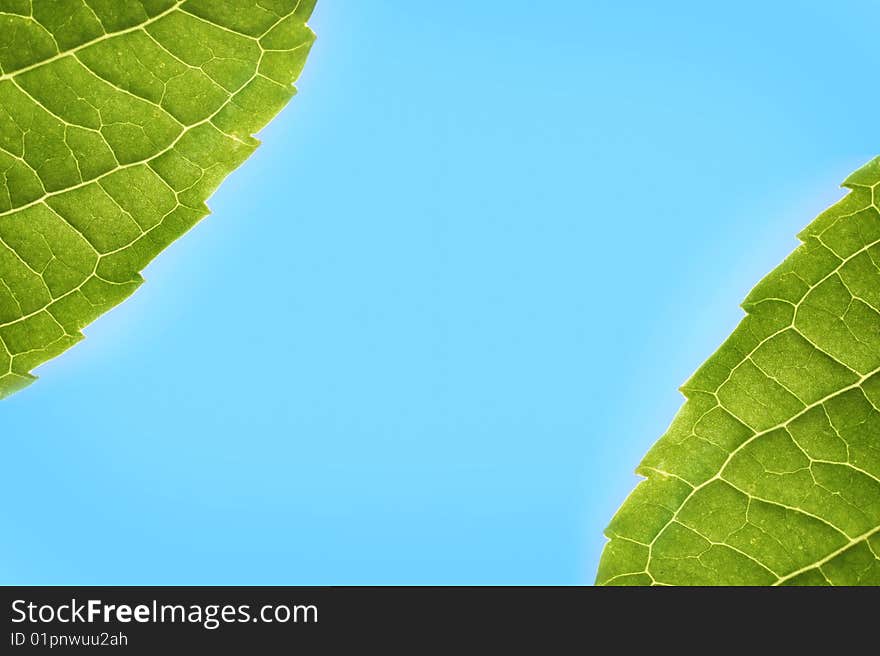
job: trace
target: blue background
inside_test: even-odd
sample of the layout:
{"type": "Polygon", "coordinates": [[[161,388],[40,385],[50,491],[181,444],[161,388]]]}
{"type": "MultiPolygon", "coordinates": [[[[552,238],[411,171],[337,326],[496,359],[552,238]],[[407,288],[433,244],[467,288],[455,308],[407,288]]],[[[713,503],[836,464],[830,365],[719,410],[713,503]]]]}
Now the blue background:
{"type": "Polygon", "coordinates": [[[262,135],[265,144],[212,198],[213,214],[150,266],[140,292],[87,330],[88,340],[40,370],[41,380],[2,405],[0,583],[13,584],[591,583],[606,523],[636,481],[631,471],[682,403],[676,388],[721,342],[742,316],[737,306],[750,287],[796,246],[795,233],[840,194],[836,183],[878,152],[876,28],[880,11],[875,2],[627,2],[511,0],[431,3],[322,0],[311,23],[320,35],[292,105],[262,135]]]}

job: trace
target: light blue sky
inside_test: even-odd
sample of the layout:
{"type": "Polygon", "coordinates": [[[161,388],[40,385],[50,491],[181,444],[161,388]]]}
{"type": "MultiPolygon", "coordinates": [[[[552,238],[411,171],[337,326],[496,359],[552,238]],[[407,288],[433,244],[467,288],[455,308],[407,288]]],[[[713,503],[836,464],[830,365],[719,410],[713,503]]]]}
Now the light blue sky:
{"type": "Polygon", "coordinates": [[[293,103],[263,134],[264,145],[210,202],[215,213],[151,265],[137,295],[89,328],[87,340],[40,371],[41,380],[0,407],[2,441],[0,583],[42,584],[586,583],[592,581],[606,522],[636,481],[632,469],[681,404],[676,389],[735,326],[746,291],[796,245],[794,234],[840,194],[836,184],[879,151],[876,33],[880,8],[868,0],[713,3],[493,0],[439,3],[320,0],[312,24],[320,36],[293,103]]]}

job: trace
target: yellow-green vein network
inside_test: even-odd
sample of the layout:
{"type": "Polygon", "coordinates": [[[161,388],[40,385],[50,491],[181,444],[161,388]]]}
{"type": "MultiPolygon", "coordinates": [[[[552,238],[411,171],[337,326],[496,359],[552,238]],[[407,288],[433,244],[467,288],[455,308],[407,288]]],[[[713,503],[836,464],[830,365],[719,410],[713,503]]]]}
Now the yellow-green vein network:
{"type": "Polygon", "coordinates": [[[130,295],[143,282],[139,273],[150,260],[208,213],[205,202],[222,180],[252,153],[259,143],[253,136],[295,95],[294,86],[315,36],[306,25],[314,0],[0,0],[0,399],[32,381],[31,370],[80,341],[83,327],[130,295]]]}
{"type": "Polygon", "coordinates": [[[646,456],[637,470],[644,478],[617,513],[606,531],[608,539],[596,578],[600,585],[880,585],[880,192],[880,158],[854,173],[844,184],[851,193],[822,214],[799,235],[803,243],[750,293],[743,305],[747,315],[725,343],[682,388],[687,400],[668,430],[646,456]]]}

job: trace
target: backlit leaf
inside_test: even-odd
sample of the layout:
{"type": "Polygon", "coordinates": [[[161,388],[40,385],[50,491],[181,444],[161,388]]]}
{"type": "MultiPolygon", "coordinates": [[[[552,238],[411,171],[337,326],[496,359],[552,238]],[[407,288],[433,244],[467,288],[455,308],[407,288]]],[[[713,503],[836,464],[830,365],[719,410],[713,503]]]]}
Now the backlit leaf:
{"type": "Polygon", "coordinates": [[[818,217],[799,236],[803,244],[753,289],[743,305],[747,315],[718,351],[681,388],[687,400],[664,435],[647,454],[636,471],[644,477],[610,523],[596,583],[612,585],[880,585],[880,210],[880,162],[877,158],[845,181],[850,194],[818,217]]]}
{"type": "Polygon", "coordinates": [[[220,183],[252,153],[259,143],[252,135],[266,125],[295,94],[293,82],[299,75],[314,37],[306,23],[316,0],[0,0],[0,399],[34,380],[31,370],[82,340],[82,328],[133,293],[143,281],[139,273],[156,255],[209,213],[205,202],[220,183]]]}

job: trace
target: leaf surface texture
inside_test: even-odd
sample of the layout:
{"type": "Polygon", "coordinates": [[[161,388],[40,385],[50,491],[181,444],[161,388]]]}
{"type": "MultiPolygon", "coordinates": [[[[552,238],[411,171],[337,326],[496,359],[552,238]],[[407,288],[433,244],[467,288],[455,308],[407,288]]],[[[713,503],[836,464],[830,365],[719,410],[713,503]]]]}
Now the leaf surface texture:
{"type": "Polygon", "coordinates": [[[252,135],[266,125],[294,95],[293,81],[298,77],[315,36],[305,24],[316,0],[0,0],[0,399],[33,381],[32,369],[76,344],[85,326],[134,292],[143,281],[139,273],[151,259],[209,213],[205,202],[222,180],[251,154],[259,143],[252,135]]]}
{"type": "Polygon", "coordinates": [[[798,236],[803,244],[753,289],[743,304],[745,318],[715,354],[681,388],[687,400],[664,435],[647,454],[636,471],[644,477],[605,530],[609,539],[601,559],[596,583],[614,585],[880,585],[880,211],[880,162],[877,158],[847,179],[848,195],[823,213],[798,236]]]}

